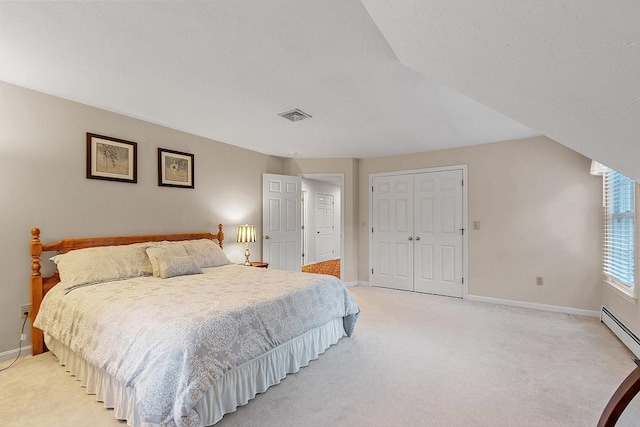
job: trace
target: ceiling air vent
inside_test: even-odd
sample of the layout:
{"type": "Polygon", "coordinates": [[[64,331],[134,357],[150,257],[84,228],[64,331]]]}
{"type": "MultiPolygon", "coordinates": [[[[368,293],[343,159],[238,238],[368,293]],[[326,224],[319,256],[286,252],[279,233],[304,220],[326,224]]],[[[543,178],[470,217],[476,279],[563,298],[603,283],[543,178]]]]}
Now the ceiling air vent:
{"type": "Polygon", "coordinates": [[[311,115],[307,114],[302,111],[298,109],[293,110],[282,113],[279,113],[278,115],[293,122],[294,122],[313,117],[311,115]]]}

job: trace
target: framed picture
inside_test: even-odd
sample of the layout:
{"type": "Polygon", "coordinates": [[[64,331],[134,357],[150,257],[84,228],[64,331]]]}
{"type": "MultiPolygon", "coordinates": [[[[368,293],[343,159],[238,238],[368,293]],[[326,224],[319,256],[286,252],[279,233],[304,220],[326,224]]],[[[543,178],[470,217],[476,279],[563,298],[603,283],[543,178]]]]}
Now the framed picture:
{"type": "Polygon", "coordinates": [[[120,139],[95,134],[91,133],[87,133],[86,146],[87,165],[86,166],[86,178],[134,183],[137,183],[137,143],[120,139]]]}
{"type": "Polygon", "coordinates": [[[161,186],[188,188],[194,189],[194,155],[190,154],[166,149],[158,148],[158,185],[161,186]]]}

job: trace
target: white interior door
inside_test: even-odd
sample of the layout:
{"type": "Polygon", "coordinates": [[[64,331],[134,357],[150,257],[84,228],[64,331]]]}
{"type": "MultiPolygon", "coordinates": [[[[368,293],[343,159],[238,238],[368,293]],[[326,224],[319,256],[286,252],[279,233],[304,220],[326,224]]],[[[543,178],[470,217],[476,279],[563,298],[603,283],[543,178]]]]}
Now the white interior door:
{"type": "Polygon", "coordinates": [[[463,297],[462,270],[463,226],[462,203],[462,170],[451,170],[416,174],[414,184],[415,201],[414,242],[415,254],[414,258],[415,266],[415,291],[457,297],[463,297]]]}
{"type": "Polygon", "coordinates": [[[414,290],[414,284],[413,259],[414,255],[413,234],[413,208],[414,200],[412,175],[396,175],[392,176],[377,176],[373,178],[372,229],[372,260],[371,285],[376,286],[407,290],[414,290]]]}
{"type": "Polygon", "coordinates": [[[316,252],[316,262],[321,262],[330,260],[334,258],[335,235],[334,218],[334,200],[333,195],[321,193],[316,193],[315,198],[315,234],[316,242],[315,246],[316,252]]]}
{"type": "Polygon", "coordinates": [[[263,174],[263,260],[269,263],[270,268],[292,271],[300,271],[302,263],[301,230],[301,177],[270,174],[263,174]]]}

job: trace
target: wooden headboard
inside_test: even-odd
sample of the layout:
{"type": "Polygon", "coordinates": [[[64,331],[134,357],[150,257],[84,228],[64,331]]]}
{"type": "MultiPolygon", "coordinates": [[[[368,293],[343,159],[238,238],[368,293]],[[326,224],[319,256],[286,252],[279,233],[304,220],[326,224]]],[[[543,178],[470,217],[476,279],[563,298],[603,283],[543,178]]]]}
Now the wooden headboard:
{"type": "MultiPolygon", "coordinates": [[[[218,224],[218,234],[207,233],[164,234],[150,235],[122,236],[63,239],[53,243],[41,243],[40,238],[40,228],[33,228],[31,232],[30,253],[32,258],[31,291],[31,311],[29,315],[32,325],[38,313],[42,300],[48,291],[61,280],[57,271],[50,276],[44,277],[40,273],[42,253],[52,251],[59,253],[64,253],[74,250],[102,246],[124,245],[147,242],[192,240],[199,239],[216,239],[221,249],[223,246],[224,234],[222,228],[222,224],[218,224]]],[[[32,326],[32,354],[36,355],[45,352],[43,331],[32,326]]]]}

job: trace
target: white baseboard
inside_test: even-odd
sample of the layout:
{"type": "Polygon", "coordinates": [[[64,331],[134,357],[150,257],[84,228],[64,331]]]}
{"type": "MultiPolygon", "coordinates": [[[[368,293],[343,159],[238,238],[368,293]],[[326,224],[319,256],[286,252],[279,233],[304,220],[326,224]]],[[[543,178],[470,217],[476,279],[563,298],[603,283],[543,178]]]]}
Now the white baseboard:
{"type": "Polygon", "coordinates": [[[526,302],[480,296],[472,295],[468,295],[465,299],[469,300],[517,307],[541,310],[546,311],[593,317],[600,317],[600,312],[591,310],[580,309],[568,307],[526,302]]]}
{"type": "Polygon", "coordinates": [[[30,345],[22,347],[21,353],[19,348],[14,349],[3,352],[0,353],[0,361],[5,361],[14,359],[18,356],[19,352],[21,357],[28,356],[29,356],[33,353],[31,352],[32,346],[30,345]]]}
{"type": "Polygon", "coordinates": [[[369,283],[365,281],[354,281],[350,282],[345,282],[345,285],[348,287],[361,286],[369,286],[369,283]]]}
{"type": "Polygon", "coordinates": [[[368,286],[368,282],[358,281],[352,281],[350,282],[344,282],[347,287],[364,286],[368,286]]]}
{"type": "Polygon", "coordinates": [[[632,331],[619,319],[615,315],[611,310],[604,306],[603,305],[600,319],[629,349],[635,356],[640,357],[640,340],[636,334],[632,331]]]}
{"type": "Polygon", "coordinates": [[[369,286],[369,282],[367,282],[360,280],[356,280],[355,282],[351,282],[347,283],[347,286],[369,286]]]}

